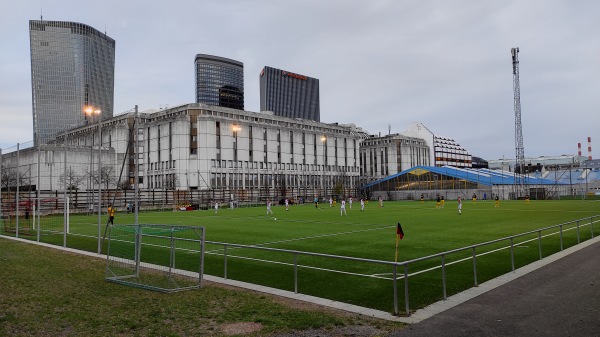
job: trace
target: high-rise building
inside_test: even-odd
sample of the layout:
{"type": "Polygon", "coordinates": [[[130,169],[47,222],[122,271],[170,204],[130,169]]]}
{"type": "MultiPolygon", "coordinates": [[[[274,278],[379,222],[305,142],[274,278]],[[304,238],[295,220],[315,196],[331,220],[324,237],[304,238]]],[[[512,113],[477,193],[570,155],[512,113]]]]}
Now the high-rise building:
{"type": "Polygon", "coordinates": [[[230,108],[244,110],[244,82],[243,63],[235,60],[211,55],[201,54],[197,54],[195,59],[196,77],[196,102],[210,105],[230,108]]]}
{"type": "Polygon", "coordinates": [[[113,117],[114,93],[115,46],[115,40],[103,33],[87,25],[75,22],[32,20],[29,22],[30,34],[31,70],[34,139],[36,143],[46,143],[59,133],[67,129],[85,124],[92,119],[113,117]],[[90,106],[101,112],[99,116],[85,116],[84,109],[90,106]]]}
{"type": "Polygon", "coordinates": [[[301,118],[320,122],[319,80],[303,75],[265,66],[260,74],[260,111],[271,111],[276,115],[291,118],[301,118]]]}

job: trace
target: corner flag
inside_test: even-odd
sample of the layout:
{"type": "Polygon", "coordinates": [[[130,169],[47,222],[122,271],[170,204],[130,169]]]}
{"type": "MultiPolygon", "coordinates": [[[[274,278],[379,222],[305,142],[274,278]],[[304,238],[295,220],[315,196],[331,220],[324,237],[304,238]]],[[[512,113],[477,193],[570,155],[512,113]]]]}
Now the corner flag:
{"type": "Polygon", "coordinates": [[[396,235],[395,255],[395,262],[397,262],[398,256],[398,242],[400,238],[400,240],[404,237],[404,233],[401,226],[399,222],[398,222],[397,226],[396,235]]]}
{"type": "Polygon", "coordinates": [[[397,231],[396,233],[400,240],[403,239],[404,235],[404,233],[401,226],[399,222],[398,221],[397,227],[397,231]]]}

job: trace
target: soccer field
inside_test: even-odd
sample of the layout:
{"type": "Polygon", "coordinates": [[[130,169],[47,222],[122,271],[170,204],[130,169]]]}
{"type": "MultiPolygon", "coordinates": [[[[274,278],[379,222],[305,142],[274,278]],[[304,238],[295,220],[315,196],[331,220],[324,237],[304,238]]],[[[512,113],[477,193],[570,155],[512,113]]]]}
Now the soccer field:
{"type": "MultiPolygon", "coordinates": [[[[517,268],[554,253],[584,240],[600,234],[600,224],[592,224],[590,219],[578,222],[567,222],[599,215],[600,201],[532,201],[529,205],[522,201],[501,201],[497,208],[492,201],[477,201],[465,200],[459,216],[456,201],[446,201],[444,208],[436,208],[435,202],[404,201],[386,202],[382,208],[375,202],[368,203],[362,213],[356,201],[351,209],[347,204],[347,215],[340,215],[339,205],[320,204],[316,209],[314,204],[292,205],[287,212],[283,206],[273,206],[274,215],[266,215],[266,207],[220,209],[216,215],[214,210],[166,212],[140,212],[139,223],[203,226],[206,230],[205,274],[249,282],[391,312],[394,308],[393,297],[393,266],[389,263],[394,261],[396,241],[396,224],[400,221],[405,235],[398,245],[398,292],[404,304],[403,262],[536,230],[561,223],[569,223],[559,228],[549,229],[515,238],[512,251],[508,240],[450,254],[444,257],[447,296],[474,286],[473,255],[477,258],[477,284],[512,270],[511,250],[517,268]],[[307,252],[389,262],[378,263],[302,254],[293,252],[307,252]],[[240,247],[236,245],[247,245],[255,248],[240,247]],[[256,249],[256,247],[268,248],[277,250],[256,249]]],[[[444,293],[442,286],[441,258],[432,258],[424,261],[412,263],[408,267],[411,310],[419,308],[441,299],[444,293]]],[[[75,247],[93,251],[98,228],[96,216],[73,215],[70,219],[71,231],[68,240],[75,247]]],[[[115,224],[133,224],[133,214],[117,213],[115,224]]]]}

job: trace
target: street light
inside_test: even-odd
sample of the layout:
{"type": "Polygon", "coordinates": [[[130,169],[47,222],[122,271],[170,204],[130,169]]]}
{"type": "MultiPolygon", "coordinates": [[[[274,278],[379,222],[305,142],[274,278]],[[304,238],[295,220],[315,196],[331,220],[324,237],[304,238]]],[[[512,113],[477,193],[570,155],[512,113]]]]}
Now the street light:
{"type": "MultiPolygon", "coordinates": [[[[234,153],[233,154],[233,160],[234,164],[233,171],[233,180],[232,178],[233,185],[233,189],[235,190],[240,187],[239,186],[239,182],[238,157],[238,133],[241,129],[242,128],[238,125],[234,124],[232,127],[233,135],[234,135],[233,148],[234,153]]],[[[230,190],[230,198],[233,199],[232,194],[230,190]]]]}
{"type": "Polygon", "coordinates": [[[323,135],[321,138],[321,139],[323,146],[323,152],[322,150],[323,156],[323,163],[321,175],[321,185],[322,193],[324,193],[324,198],[327,193],[324,185],[324,179],[326,163],[327,158],[326,153],[326,147],[327,137],[323,135]],[[325,192],[322,191],[325,190],[325,192]]]}
{"type": "Polygon", "coordinates": [[[101,204],[101,151],[101,146],[102,142],[101,135],[101,110],[89,105],[84,107],[83,112],[91,118],[96,114],[98,118],[98,136],[99,140],[98,149],[98,254],[101,254],[101,211],[102,213],[101,204]]]}

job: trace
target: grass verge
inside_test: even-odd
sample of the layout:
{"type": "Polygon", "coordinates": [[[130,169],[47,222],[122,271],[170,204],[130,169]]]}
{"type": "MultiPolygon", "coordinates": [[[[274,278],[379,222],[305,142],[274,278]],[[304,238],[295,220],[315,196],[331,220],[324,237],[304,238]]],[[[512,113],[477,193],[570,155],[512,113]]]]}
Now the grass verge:
{"type": "Polygon", "coordinates": [[[299,330],[314,329],[333,331],[354,326],[366,327],[357,336],[384,336],[394,330],[402,328],[401,324],[358,316],[262,294],[230,288],[207,282],[204,289],[167,294],[154,292],[118,285],[104,281],[105,261],[0,238],[0,281],[0,335],[13,336],[225,336],[229,335],[258,336],[273,336],[299,330]]]}

